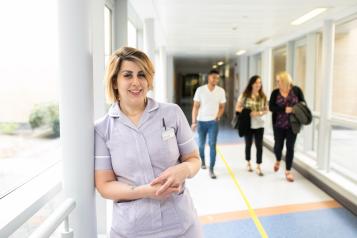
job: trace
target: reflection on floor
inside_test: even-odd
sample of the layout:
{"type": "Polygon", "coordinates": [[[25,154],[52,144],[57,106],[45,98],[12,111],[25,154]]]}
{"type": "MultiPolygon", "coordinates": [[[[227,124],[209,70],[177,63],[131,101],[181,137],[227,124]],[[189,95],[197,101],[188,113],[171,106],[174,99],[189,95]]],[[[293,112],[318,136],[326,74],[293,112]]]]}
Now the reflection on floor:
{"type": "MultiPolygon", "coordinates": [[[[255,172],[248,172],[246,168],[246,162],[244,158],[244,141],[237,136],[236,132],[222,127],[218,140],[221,157],[218,153],[215,169],[218,178],[214,180],[210,179],[207,170],[201,170],[195,178],[188,181],[188,186],[203,227],[205,238],[265,237],[260,234],[264,233],[269,237],[328,237],[357,237],[357,217],[341,206],[329,196],[294,170],[295,182],[291,183],[286,180],[284,174],[284,163],[278,172],[273,172],[274,155],[268,150],[264,148],[262,169],[264,173],[263,177],[258,176],[255,172]],[[258,223],[262,225],[260,229],[251,217],[252,211],[258,218],[258,223]],[[249,212],[247,206],[248,202],[253,209],[249,212]],[[234,177],[229,174],[228,166],[234,177]],[[222,156],[227,163],[228,168],[223,161],[222,156]],[[240,187],[243,196],[239,191],[240,187]],[[243,201],[245,196],[247,201],[243,201]]],[[[206,164],[209,164],[209,148],[206,146],[206,164]]],[[[251,158],[255,158],[255,149],[253,145],[251,158]]],[[[256,160],[252,160],[254,167],[256,160]]]]}

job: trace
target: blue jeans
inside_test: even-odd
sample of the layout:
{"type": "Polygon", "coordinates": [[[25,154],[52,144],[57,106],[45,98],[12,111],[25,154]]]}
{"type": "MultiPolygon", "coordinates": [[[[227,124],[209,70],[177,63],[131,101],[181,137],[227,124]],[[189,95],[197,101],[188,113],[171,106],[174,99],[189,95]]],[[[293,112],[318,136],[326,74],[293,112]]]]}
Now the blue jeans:
{"type": "Polygon", "coordinates": [[[198,125],[199,145],[199,151],[202,162],[202,164],[205,164],[205,150],[206,138],[208,132],[208,142],[210,149],[210,168],[214,169],[213,168],[215,164],[216,158],[216,144],[218,132],[218,122],[214,120],[210,121],[198,121],[198,125]]]}

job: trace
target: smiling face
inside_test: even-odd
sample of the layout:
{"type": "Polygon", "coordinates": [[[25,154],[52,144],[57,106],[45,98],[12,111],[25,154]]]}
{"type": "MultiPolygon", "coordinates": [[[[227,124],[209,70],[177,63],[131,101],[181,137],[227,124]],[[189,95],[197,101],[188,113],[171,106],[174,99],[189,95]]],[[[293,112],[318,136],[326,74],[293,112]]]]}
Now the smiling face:
{"type": "Polygon", "coordinates": [[[146,77],[145,73],[139,66],[139,65],[131,61],[124,60],[121,65],[120,70],[117,77],[116,84],[119,94],[120,103],[130,107],[134,106],[135,107],[144,105],[145,100],[149,87],[148,81],[146,77]]]}
{"type": "Polygon", "coordinates": [[[259,92],[259,90],[260,90],[262,86],[261,80],[262,79],[258,78],[257,79],[252,86],[252,90],[254,94],[255,93],[259,92]]]}
{"type": "Polygon", "coordinates": [[[277,86],[280,90],[284,91],[288,90],[289,86],[284,80],[282,77],[278,76],[276,78],[276,82],[277,86]]]}
{"type": "Polygon", "coordinates": [[[210,84],[212,86],[216,86],[218,83],[220,79],[220,75],[215,73],[212,73],[208,75],[208,84],[210,84]]]}

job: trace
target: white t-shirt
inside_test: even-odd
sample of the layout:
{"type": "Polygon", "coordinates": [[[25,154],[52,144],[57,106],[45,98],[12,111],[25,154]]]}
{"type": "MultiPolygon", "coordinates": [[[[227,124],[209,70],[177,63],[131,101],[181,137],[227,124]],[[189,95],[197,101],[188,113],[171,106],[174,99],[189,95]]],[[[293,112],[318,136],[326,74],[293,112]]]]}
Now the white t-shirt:
{"type": "Polygon", "coordinates": [[[225,93],[224,89],[216,85],[212,92],[208,89],[208,85],[204,85],[197,88],[193,100],[199,102],[200,106],[198,114],[198,121],[208,121],[215,120],[218,112],[219,110],[219,104],[225,103],[226,101],[225,93]]]}

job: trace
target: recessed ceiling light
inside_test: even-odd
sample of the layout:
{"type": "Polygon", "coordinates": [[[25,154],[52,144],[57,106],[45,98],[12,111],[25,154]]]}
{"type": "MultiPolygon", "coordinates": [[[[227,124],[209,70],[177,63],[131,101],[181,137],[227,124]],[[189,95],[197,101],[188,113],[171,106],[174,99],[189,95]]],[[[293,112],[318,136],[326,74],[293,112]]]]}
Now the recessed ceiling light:
{"type": "Polygon", "coordinates": [[[298,18],[292,22],[291,21],[291,25],[299,25],[317,16],[327,10],[327,8],[317,8],[309,12],[298,18]]]}
{"type": "Polygon", "coordinates": [[[222,61],[220,61],[216,63],[220,66],[224,64],[224,62],[222,61]]]}
{"type": "Polygon", "coordinates": [[[244,50],[240,50],[236,52],[236,55],[242,55],[246,53],[246,51],[244,50]]]}
{"type": "Polygon", "coordinates": [[[217,68],[217,65],[213,65],[212,68],[215,68],[213,69],[217,68]]]}

